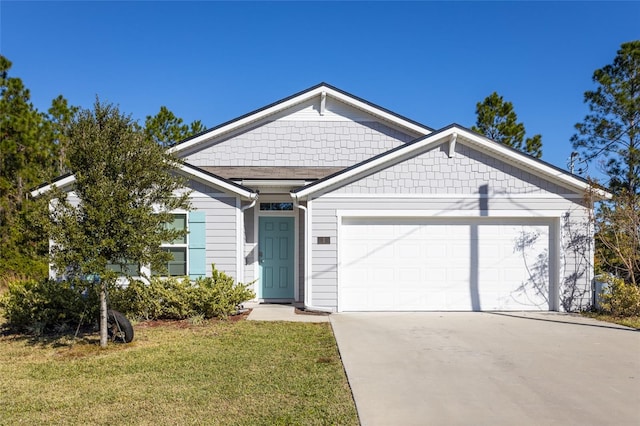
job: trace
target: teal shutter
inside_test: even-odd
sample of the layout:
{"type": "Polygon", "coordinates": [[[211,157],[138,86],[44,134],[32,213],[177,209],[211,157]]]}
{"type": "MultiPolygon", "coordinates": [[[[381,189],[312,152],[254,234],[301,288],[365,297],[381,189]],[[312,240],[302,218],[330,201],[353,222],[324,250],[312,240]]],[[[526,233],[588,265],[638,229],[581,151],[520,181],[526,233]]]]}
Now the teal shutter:
{"type": "Polygon", "coordinates": [[[206,272],[206,225],[205,227],[206,217],[205,212],[199,211],[193,211],[189,213],[189,243],[188,247],[189,253],[189,278],[194,279],[205,276],[206,272]]]}

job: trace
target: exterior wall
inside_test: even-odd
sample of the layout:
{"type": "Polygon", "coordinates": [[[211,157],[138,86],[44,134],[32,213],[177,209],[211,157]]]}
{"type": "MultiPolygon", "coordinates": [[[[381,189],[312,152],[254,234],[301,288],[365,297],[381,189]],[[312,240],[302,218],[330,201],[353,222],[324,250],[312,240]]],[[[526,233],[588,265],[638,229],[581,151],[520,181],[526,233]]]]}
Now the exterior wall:
{"type": "Polygon", "coordinates": [[[234,278],[238,279],[237,266],[237,217],[236,198],[225,194],[200,192],[202,191],[193,189],[199,186],[193,183],[189,185],[193,190],[191,194],[191,202],[194,209],[205,212],[206,216],[205,222],[206,236],[206,275],[211,276],[211,263],[215,264],[217,269],[223,271],[234,278]]]}
{"type": "Polygon", "coordinates": [[[184,160],[198,167],[209,166],[244,166],[347,167],[414,139],[414,136],[402,133],[378,122],[330,121],[291,121],[279,120],[269,122],[220,141],[199,151],[187,155],[184,160]]]}
{"type": "Polygon", "coordinates": [[[438,148],[325,194],[312,201],[312,305],[336,310],[338,299],[338,254],[339,223],[338,212],[357,211],[385,211],[400,215],[443,217],[460,216],[474,217],[489,216],[525,216],[554,218],[557,225],[553,227],[550,268],[558,271],[556,309],[571,311],[590,304],[593,257],[592,248],[592,232],[588,225],[588,207],[579,195],[505,163],[458,144],[456,157],[449,158],[444,151],[438,148]],[[321,236],[330,238],[331,244],[318,246],[316,238],[321,236]]]}

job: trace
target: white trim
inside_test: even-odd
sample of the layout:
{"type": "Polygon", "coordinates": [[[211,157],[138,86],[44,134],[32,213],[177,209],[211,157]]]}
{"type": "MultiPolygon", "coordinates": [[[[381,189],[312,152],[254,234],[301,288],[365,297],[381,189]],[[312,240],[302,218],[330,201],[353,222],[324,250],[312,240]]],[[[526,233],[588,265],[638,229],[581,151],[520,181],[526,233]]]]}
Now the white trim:
{"type": "Polygon", "coordinates": [[[336,217],[340,220],[344,217],[391,218],[389,217],[408,218],[454,218],[458,217],[467,218],[479,217],[500,218],[521,218],[525,217],[534,218],[552,218],[561,217],[567,211],[554,209],[550,210],[491,210],[487,211],[473,210],[348,210],[342,209],[336,211],[336,217]]]}
{"type": "Polygon", "coordinates": [[[236,266],[236,282],[244,283],[244,264],[243,260],[244,256],[244,222],[242,206],[240,197],[236,197],[236,266]]]}
{"type": "MultiPolygon", "coordinates": [[[[185,236],[185,243],[181,243],[177,244],[173,243],[161,243],[159,247],[168,249],[173,248],[183,248],[185,251],[185,270],[187,278],[190,274],[190,264],[189,247],[190,239],[189,218],[190,214],[189,211],[182,209],[178,209],[168,212],[174,216],[179,215],[184,215],[185,219],[185,223],[184,225],[187,232],[185,236]]],[[[173,277],[169,273],[169,269],[167,264],[167,275],[155,275],[162,278],[167,277],[173,277]]],[[[151,270],[149,266],[149,277],[151,277],[151,270]]],[[[142,269],[142,266],[139,268],[142,269]]]]}
{"type": "Polygon", "coordinates": [[[340,101],[346,104],[364,111],[378,118],[392,123],[396,125],[410,130],[418,134],[425,135],[431,133],[429,129],[398,117],[397,116],[334,90],[324,85],[321,85],[312,90],[303,93],[295,97],[276,104],[269,108],[257,112],[253,114],[203,134],[187,141],[183,142],[168,149],[169,152],[176,153],[189,149],[203,142],[233,131],[239,128],[243,127],[313,98],[316,97],[321,97],[323,93],[340,101]]]}
{"type": "Polygon", "coordinates": [[[563,198],[578,199],[583,199],[585,195],[577,194],[565,194],[543,193],[544,194],[528,193],[496,194],[478,194],[432,193],[386,193],[382,194],[374,193],[328,193],[317,198],[325,200],[348,198],[363,198],[378,199],[382,198],[389,199],[403,199],[407,198],[412,199],[477,199],[481,198],[494,199],[553,199],[555,200],[563,198]]]}
{"type": "Polygon", "coordinates": [[[305,259],[309,268],[305,268],[305,294],[306,296],[308,291],[308,298],[309,306],[314,306],[313,295],[313,245],[313,204],[312,200],[307,200],[307,221],[305,222],[307,238],[305,238],[305,243],[307,247],[307,256],[305,259]]]}
{"type": "Polygon", "coordinates": [[[560,288],[562,276],[564,275],[563,267],[561,259],[564,248],[562,244],[561,233],[562,221],[562,217],[553,218],[553,224],[552,228],[553,232],[553,242],[550,236],[550,245],[553,244],[550,248],[550,254],[549,258],[551,262],[549,266],[549,283],[550,289],[553,289],[553,295],[550,290],[549,296],[550,301],[553,300],[553,304],[550,303],[550,310],[556,311],[560,311],[560,288]]]}
{"type": "Polygon", "coordinates": [[[448,156],[449,158],[453,158],[455,154],[455,150],[457,139],[457,133],[453,133],[449,140],[449,147],[448,156]]]}
{"type": "Polygon", "coordinates": [[[235,195],[249,199],[256,198],[257,194],[248,190],[245,190],[229,183],[225,181],[212,176],[199,170],[193,168],[186,164],[179,164],[178,170],[201,181],[218,187],[225,191],[235,195]]]}
{"type": "MultiPolygon", "coordinates": [[[[447,140],[456,135],[457,142],[464,143],[463,138],[474,148],[479,148],[494,155],[505,157],[509,161],[526,166],[526,171],[562,186],[581,191],[586,191],[590,189],[589,184],[565,172],[560,171],[536,160],[500,144],[456,126],[453,126],[434,135],[428,136],[417,142],[405,145],[401,148],[362,164],[352,169],[320,182],[316,185],[304,188],[296,193],[297,197],[302,200],[313,194],[320,193],[325,190],[344,181],[355,180],[367,172],[413,157],[432,146],[447,140]]],[[[594,188],[594,193],[601,198],[610,198],[611,194],[603,190],[594,188]]]]}
{"type": "Polygon", "coordinates": [[[55,182],[34,190],[30,192],[30,195],[35,198],[48,192],[55,187],[62,189],[63,188],[72,185],[76,180],[75,174],[66,177],[55,182]]]}
{"type": "Polygon", "coordinates": [[[324,116],[326,107],[326,91],[322,91],[324,92],[321,92],[320,112],[320,116],[324,116]]]}
{"type": "MultiPolygon", "coordinates": [[[[177,167],[177,171],[187,175],[202,183],[216,186],[227,192],[224,195],[234,194],[231,196],[240,196],[245,198],[252,199],[256,197],[256,193],[240,188],[220,179],[214,177],[187,165],[188,164],[181,164],[177,167]]],[[[42,187],[35,190],[30,193],[32,197],[37,197],[49,191],[54,187],[63,188],[72,185],[76,180],[75,175],[71,175],[56,182],[42,187]]],[[[211,193],[211,195],[218,195],[218,193],[211,193]]]]}

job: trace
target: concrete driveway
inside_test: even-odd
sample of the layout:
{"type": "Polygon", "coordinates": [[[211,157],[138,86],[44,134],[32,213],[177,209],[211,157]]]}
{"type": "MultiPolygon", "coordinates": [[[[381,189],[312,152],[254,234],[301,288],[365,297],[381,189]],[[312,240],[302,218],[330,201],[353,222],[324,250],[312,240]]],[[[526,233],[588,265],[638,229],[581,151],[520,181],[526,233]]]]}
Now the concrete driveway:
{"type": "Polygon", "coordinates": [[[640,332],[572,315],[549,313],[338,313],[330,317],[362,425],[640,425],[640,332]]]}

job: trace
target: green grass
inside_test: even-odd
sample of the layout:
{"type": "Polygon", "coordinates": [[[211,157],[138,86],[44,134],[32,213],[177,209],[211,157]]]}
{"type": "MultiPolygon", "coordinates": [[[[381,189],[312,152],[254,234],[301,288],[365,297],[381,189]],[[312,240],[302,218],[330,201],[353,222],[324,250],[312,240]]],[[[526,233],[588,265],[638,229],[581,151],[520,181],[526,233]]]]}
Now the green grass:
{"type": "Polygon", "coordinates": [[[0,424],[139,424],[143,425],[184,424],[264,425],[279,424],[358,424],[357,414],[329,324],[258,322],[240,320],[236,322],[208,322],[200,326],[186,322],[155,327],[136,326],[136,339],[129,345],[110,344],[105,350],[98,347],[96,334],[74,342],[70,337],[35,341],[25,336],[0,336],[0,424]]]}
{"type": "Polygon", "coordinates": [[[631,328],[640,329],[640,316],[622,317],[617,317],[605,314],[594,312],[583,312],[583,315],[598,320],[617,324],[629,327],[631,328]]]}

